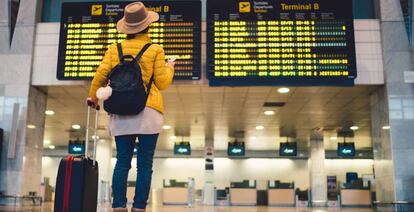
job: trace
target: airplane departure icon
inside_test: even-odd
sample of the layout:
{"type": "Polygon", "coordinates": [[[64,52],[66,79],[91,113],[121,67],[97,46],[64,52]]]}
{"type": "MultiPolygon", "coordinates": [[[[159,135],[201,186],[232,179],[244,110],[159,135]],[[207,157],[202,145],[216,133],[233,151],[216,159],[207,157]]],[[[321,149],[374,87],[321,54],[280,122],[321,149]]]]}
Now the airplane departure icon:
{"type": "Polygon", "coordinates": [[[239,2],[239,12],[242,13],[249,13],[251,10],[251,6],[250,2],[239,2]]]}
{"type": "Polygon", "coordinates": [[[95,16],[102,15],[103,7],[102,5],[92,5],[91,12],[92,15],[95,16]]]}

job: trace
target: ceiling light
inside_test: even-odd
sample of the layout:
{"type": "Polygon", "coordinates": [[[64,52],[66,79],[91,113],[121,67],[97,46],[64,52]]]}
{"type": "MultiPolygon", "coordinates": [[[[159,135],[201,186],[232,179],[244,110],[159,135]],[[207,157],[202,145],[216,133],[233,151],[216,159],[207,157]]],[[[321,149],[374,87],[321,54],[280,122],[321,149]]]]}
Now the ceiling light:
{"type": "Polygon", "coordinates": [[[283,94],[291,92],[290,91],[290,89],[285,87],[281,87],[283,88],[279,88],[278,91],[278,92],[283,94]]]}
{"type": "Polygon", "coordinates": [[[77,124],[73,124],[75,125],[72,125],[72,129],[78,130],[82,127],[81,126],[77,124]]]}
{"type": "Polygon", "coordinates": [[[358,130],[360,128],[357,126],[351,126],[350,129],[354,131],[358,130]]]}
{"type": "Polygon", "coordinates": [[[27,128],[31,129],[35,129],[37,127],[34,125],[30,124],[26,126],[28,127],[27,128]]]}
{"type": "Polygon", "coordinates": [[[170,136],[169,139],[172,140],[176,140],[178,138],[175,136],[170,136]]]}
{"type": "Polygon", "coordinates": [[[336,136],[332,136],[331,138],[330,136],[330,140],[334,141],[338,139],[336,136]]]}
{"type": "Polygon", "coordinates": [[[162,128],[165,130],[171,129],[171,126],[169,125],[164,125],[162,128]]]}
{"type": "Polygon", "coordinates": [[[53,145],[51,145],[47,148],[51,149],[55,149],[55,146],[53,145]]]}
{"type": "Polygon", "coordinates": [[[264,114],[268,116],[274,115],[275,113],[275,112],[271,110],[266,110],[268,111],[264,111],[264,114]]]}
{"type": "Polygon", "coordinates": [[[256,126],[256,130],[263,130],[264,128],[265,127],[261,125],[257,125],[259,126],[256,126]]]}
{"type": "Polygon", "coordinates": [[[42,142],[46,145],[50,144],[51,141],[49,140],[44,140],[44,142],[42,142]]]}
{"type": "Polygon", "coordinates": [[[47,110],[46,109],[45,114],[51,116],[55,114],[56,113],[52,110],[47,110]]]}
{"type": "Polygon", "coordinates": [[[255,140],[258,139],[254,136],[251,136],[250,138],[251,140],[255,140]]]}
{"type": "MultiPolygon", "coordinates": [[[[95,135],[91,135],[93,136],[90,138],[95,139],[95,135]]],[[[98,136],[96,136],[97,141],[100,137],[98,136]]]]}
{"type": "Polygon", "coordinates": [[[385,130],[390,130],[390,126],[383,126],[382,129],[385,130]]]}

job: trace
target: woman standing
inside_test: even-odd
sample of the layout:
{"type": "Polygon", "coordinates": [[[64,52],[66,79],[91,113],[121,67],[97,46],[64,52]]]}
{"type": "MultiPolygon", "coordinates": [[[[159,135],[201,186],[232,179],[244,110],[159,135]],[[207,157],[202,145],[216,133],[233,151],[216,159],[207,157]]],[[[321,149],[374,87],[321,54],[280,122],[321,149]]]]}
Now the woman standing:
{"type": "MultiPolygon", "coordinates": [[[[131,161],[133,156],[136,139],[138,139],[137,150],[137,175],[134,201],[132,211],[145,211],[151,184],[153,160],[154,153],[158,136],[162,128],[163,122],[163,100],[160,91],[166,89],[172,82],[174,71],[174,62],[165,62],[164,50],[161,46],[153,44],[144,53],[139,62],[141,68],[144,85],[148,85],[151,77],[154,76],[154,82],[151,87],[145,109],[137,115],[110,115],[110,134],[115,137],[117,156],[117,160],[113,175],[112,187],[113,191],[113,202],[112,206],[114,211],[127,211],[127,204],[126,191],[128,174],[131,167],[131,161]]],[[[157,13],[147,10],[142,2],[135,2],[125,6],[124,16],[117,24],[118,31],[127,34],[127,39],[121,42],[123,55],[137,55],[146,44],[151,43],[151,40],[147,34],[149,27],[152,22],[158,21],[159,17],[157,13]]],[[[98,88],[105,86],[107,77],[110,72],[119,62],[118,52],[116,44],[112,44],[106,52],[102,62],[97,70],[91,85],[90,92],[90,98],[97,106],[98,100],[95,94],[98,88]]]]}

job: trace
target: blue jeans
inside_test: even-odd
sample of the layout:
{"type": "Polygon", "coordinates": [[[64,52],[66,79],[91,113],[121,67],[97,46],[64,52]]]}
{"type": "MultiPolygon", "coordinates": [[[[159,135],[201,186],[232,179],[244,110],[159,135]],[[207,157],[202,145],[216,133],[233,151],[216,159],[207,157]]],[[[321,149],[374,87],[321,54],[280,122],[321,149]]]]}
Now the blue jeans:
{"type": "Polygon", "coordinates": [[[114,171],[112,183],[113,197],[113,201],[112,208],[126,208],[127,202],[126,194],[127,190],[127,184],[128,174],[131,167],[131,162],[134,152],[135,143],[137,136],[139,141],[136,147],[137,149],[137,176],[135,190],[135,194],[133,206],[135,208],[142,209],[146,208],[148,198],[151,185],[153,158],[158,137],[158,134],[154,134],[150,135],[131,135],[115,136],[117,156],[116,155],[117,160],[114,171]]]}

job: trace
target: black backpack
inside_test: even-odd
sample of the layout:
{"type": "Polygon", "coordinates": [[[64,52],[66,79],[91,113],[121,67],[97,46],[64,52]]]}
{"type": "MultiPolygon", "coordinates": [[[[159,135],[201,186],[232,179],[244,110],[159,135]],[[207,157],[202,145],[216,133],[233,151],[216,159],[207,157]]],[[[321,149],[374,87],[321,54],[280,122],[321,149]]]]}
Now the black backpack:
{"type": "Polygon", "coordinates": [[[111,114],[124,115],[135,115],[144,110],[152,84],[155,76],[153,74],[147,86],[148,91],[145,89],[142,77],[141,69],[138,63],[145,51],[150,47],[151,43],[146,44],[135,58],[130,55],[123,55],[121,45],[119,42],[117,45],[120,63],[116,66],[115,66],[107,77],[107,82],[110,82],[110,86],[112,89],[112,94],[108,99],[104,101],[104,110],[111,114]],[[130,60],[125,60],[126,58],[130,58],[130,60]]]}

